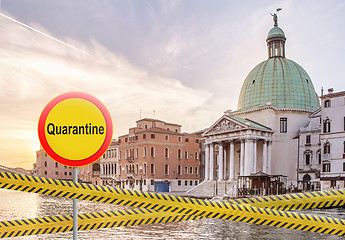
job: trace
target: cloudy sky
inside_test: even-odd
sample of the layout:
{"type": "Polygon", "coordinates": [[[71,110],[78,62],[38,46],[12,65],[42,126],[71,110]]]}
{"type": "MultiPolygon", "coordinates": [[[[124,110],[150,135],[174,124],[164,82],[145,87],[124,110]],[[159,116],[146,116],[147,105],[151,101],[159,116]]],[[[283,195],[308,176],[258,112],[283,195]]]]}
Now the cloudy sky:
{"type": "Polygon", "coordinates": [[[45,105],[54,97],[67,91],[81,91],[89,93],[100,99],[110,111],[114,122],[114,138],[128,132],[128,128],[134,126],[141,109],[143,117],[153,117],[183,125],[183,130],[189,132],[206,128],[219,118],[226,109],[235,110],[241,86],[247,74],[256,65],[267,58],[266,36],[273,24],[271,15],[277,7],[284,8],[279,13],[279,25],[287,36],[286,57],[299,63],[309,73],[318,94],[322,86],[326,89],[332,87],[337,91],[345,90],[344,82],[345,44],[345,3],[339,0],[319,1],[252,1],[208,0],[148,0],[144,1],[100,0],[1,0],[0,34],[0,164],[12,167],[19,166],[30,169],[35,161],[35,153],[39,148],[37,133],[38,118],[45,105]]]}

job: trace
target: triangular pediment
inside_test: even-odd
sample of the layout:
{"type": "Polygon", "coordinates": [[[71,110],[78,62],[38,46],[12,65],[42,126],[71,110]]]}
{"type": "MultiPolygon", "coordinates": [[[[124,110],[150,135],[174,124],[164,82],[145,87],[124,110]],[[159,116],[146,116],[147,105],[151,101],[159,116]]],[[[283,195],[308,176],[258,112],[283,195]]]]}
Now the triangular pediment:
{"type": "Polygon", "coordinates": [[[203,136],[211,135],[228,132],[235,131],[239,131],[244,129],[248,129],[249,127],[242,123],[237,121],[230,117],[226,116],[222,116],[218,121],[214,123],[211,127],[204,132],[203,136]]]}

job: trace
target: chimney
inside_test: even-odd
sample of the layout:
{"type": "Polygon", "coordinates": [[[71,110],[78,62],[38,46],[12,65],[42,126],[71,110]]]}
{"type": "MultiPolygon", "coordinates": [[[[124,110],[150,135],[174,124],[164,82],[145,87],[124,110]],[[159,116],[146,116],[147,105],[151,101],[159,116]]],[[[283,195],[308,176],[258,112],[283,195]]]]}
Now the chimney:
{"type": "Polygon", "coordinates": [[[323,96],[324,90],[322,86],[321,89],[321,96],[323,96]]]}
{"type": "Polygon", "coordinates": [[[334,89],[333,88],[329,88],[328,90],[328,94],[329,94],[333,93],[334,89]]]}

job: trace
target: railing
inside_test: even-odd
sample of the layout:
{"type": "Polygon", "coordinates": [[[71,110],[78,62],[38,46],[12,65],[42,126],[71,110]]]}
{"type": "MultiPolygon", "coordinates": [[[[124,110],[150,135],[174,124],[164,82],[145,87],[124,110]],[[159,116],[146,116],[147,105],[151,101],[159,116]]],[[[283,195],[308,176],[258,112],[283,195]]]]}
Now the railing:
{"type": "Polygon", "coordinates": [[[323,160],[330,160],[331,157],[330,154],[323,154],[322,159],[323,160]]]}

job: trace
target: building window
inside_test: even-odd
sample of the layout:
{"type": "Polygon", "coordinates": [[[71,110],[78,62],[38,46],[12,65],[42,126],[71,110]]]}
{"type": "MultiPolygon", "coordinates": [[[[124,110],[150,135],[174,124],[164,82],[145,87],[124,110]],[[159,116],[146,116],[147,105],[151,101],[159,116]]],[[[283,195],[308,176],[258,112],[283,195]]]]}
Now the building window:
{"type": "Polygon", "coordinates": [[[178,141],[181,142],[182,141],[182,137],[178,137],[178,141]]]}
{"type": "Polygon", "coordinates": [[[327,118],[324,122],[323,129],[324,133],[329,133],[330,132],[331,124],[329,119],[327,118]]]}
{"type": "Polygon", "coordinates": [[[119,151],[119,156],[118,157],[120,161],[121,159],[121,151],[119,151]]]}
{"type": "Polygon", "coordinates": [[[137,162],[135,170],[135,174],[138,175],[139,171],[139,166],[137,162]]]}
{"type": "Polygon", "coordinates": [[[195,159],[198,160],[198,152],[195,152],[195,159]]]}
{"type": "Polygon", "coordinates": [[[128,150],[125,150],[125,158],[127,161],[128,157],[128,150]]]}
{"type": "Polygon", "coordinates": [[[189,174],[193,174],[193,167],[190,167],[190,169],[189,174]]]}
{"type": "Polygon", "coordinates": [[[182,175],[182,166],[180,165],[178,165],[177,171],[177,175],[182,175]]]}
{"type": "Polygon", "coordinates": [[[345,172],[345,162],[343,162],[343,172],[345,172]]]}
{"type": "Polygon", "coordinates": [[[195,184],[196,185],[198,185],[198,181],[196,179],[195,184]]]}
{"type": "Polygon", "coordinates": [[[322,169],[323,172],[330,172],[330,163],[324,163],[322,169]]]}
{"type": "Polygon", "coordinates": [[[178,159],[182,159],[182,150],[180,149],[178,149],[178,159]]]}
{"type": "Polygon", "coordinates": [[[167,148],[165,148],[164,155],[165,158],[169,158],[169,149],[167,148]]]}
{"type": "Polygon", "coordinates": [[[188,184],[188,181],[186,179],[185,181],[185,186],[189,185],[188,184]]]}
{"type": "Polygon", "coordinates": [[[146,147],[144,147],[143,150],[143,157],[146,157],[147,153],[146,152],[146,147]]]}
{"type": "Polygon", "coordinates": [[[57,171],[56,170],[55,175],[59,175],[59,172],[57,171]]]}
{"type": "Polygon", "coordinates": [[[311,135],[307,135],[306,138],[306,144],[310,144],[311,142],[311,135]]]}
{"type": "Polygon", "coordinates": [[[280,132],[283,133],[287,133],[287,118],[280,118],[280,132]]]}
{"type": "Polygon", "coordinates": [[[169,140],[169,136],[167,134],[165,137],[166,142],[167,141],[169,140]]]}
{"type": "Polygon", "coordinates": [[[138,158],[138,148],[136,148],[135,151],[135,158],[138,158]]]}
{"type": "Polygon", "coordinates": [[[198,172],[198,167],[195,167],[195,172],[194,172],[197,176],[198,172]]]}
{"type": "Polygon", "coordinates": [[[190,180],[190,186],[193,186],[193,182],[194,181],[190,180]]]}
{"type": "Polygon", "coordinates": [[[181,180],[178,180],[178,186],[181,186],[181,180]]]}
{"type": "Polygon", "coordinates": [[[189,139],[187,138],[185,138],[185,142],[189,142],[189,139]]]}
{"type": "Polygon", "coordinates": [[[150,174],[153,175],[155,174],[155,168],[154,164],[151,164],[150,167],[150,174]]]}
{"type": "Polygon", "coordinates": [[[146,175],[147,171],[147,165],[145,162],[143,165],[143,174],[146,175]]]}
{"type": "Polygon", "coordinates": [[[146,185],[146,179],[144,179],[143,182],[144,185],[146,185]]]}
{"type": "Polygon", "coordinates": [[[151,138],[154,139],[155,139],[155,134],[151,134],[151,138]]]}
{"type": "Polygon", "coordinates": [[[145,129],[149,128],[148,127],[148,125],[145,125],[145,129]]]}
{"type": "Polygon", "coordinates": [[[198,138],[197,140],[196,138],[195,143],[197,143],[198,145],[199,141],[198,138]]]}
{"type": "Polygon", "coordinates": [[[47,167],[47,161],[45,161],[44,164],[45,167],[47,167]]]}
{"type": "Polygon", "coordinates": [[[128,142],[128,138],[125,138],[125,142],[128,142]]]}
{"type": "Polygon", "coordinates": [[[121,143],[121,139],[119,139],[119,145],[121,143]]]}
{"type": "Polygon", "coordinates": [[[331,107],[331,101],[329,100],[325,100],[324,105],[325,108],[331,107]]]}
{"type": "Polygon", "coordinates": [[[184,174],[188,174],[188,167],[185,167],[184,174]]]}
{"type": "Polygon", "coordinates": [[[321,150],[318,150],[317,154],[318,158],[318,164],[321,164],[322,160],[321,155],[321,150]]]}
{"type": "Polygon", "coordinates": [[[64,172],[64,175],[67,176],[67,172],[64,172]]]}
{"type": "Polygon", "coordinates": [[[146,139],[146,134],[143,134],[143,139],[146,139]]]}
{"type": "Polygon", "coordinates": [[[154,180],[151,180],[151,184],[153,187],[154,183],[154,180]]]}
{"type": "Polygon", "coordinates": [[[324,154],[330,154],[330,143],[328,142],[326,142],[324,146],[324,154]]]}
{"type": "Polygon", "coordinates": [[[47,175],[47,171],[44,171],[44,174],[47,175]]]}
{"type": "Polygon", "coordinates": [[[120,166],[119,164],[119,174],[121,177],[122,168],[121,164],[120,166]]]}
{"type": "Polygon", "coordinates": [[[149,156],[154,157],[155,157],[155,149],[156,148],[152,147],[151,148],[150,154],[152,154],[149,156]]]}
{"type": "Polygon", "coordinates": [[[345,116],[344,118],[344,132],[345,130],[345,116]]]}
{"type": "Polygon", "coordinates": [[[305,161],[306,165],[311,165],[311,153],[309,152],[307,152],[305,156],[305,161]]]}
{"type": "Polygon", "coordinates": [[[69,175],[72,175],[72,172],[69,172],[69,175]]]}
{"type": "Polygon", "coordinates": [[[167,164],[165,164],[164,169],[164,175],[169,175],[169,165],[167,164]]]}
{"type": "Polygon", "coordinates": [[[188,159],[188,151],[185,151],[185,159],[188,159]]]}

